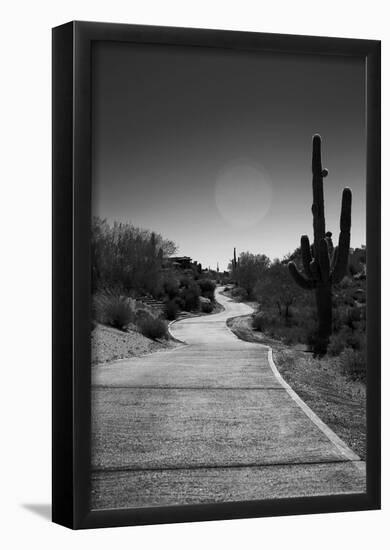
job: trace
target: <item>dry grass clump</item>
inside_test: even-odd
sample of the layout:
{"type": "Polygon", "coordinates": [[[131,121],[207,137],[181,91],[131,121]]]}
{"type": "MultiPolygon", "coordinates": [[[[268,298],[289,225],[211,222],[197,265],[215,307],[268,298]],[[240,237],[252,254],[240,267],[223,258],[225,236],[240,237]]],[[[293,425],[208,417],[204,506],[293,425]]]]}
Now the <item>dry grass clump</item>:
{"type": "Polygon", "coordinates": [[[155,340],[164,338],[168,338],[167,325],[163,319],[150,316],[144,316],[137,322],[137,326],[140,332],[145,336],[150,339],[155,340]]]}
{"type": "Polygon", "coordinates": [[[360,350],[355,350],[351,348],[346,348],[340,353],[339,359],[342,370],[343,373],[352,380],[366,382],[366,360],[365,353],[360,350]]]}
{"type": "Polygon", "coordinates": [[[135,322],[135,301],[127,297],[111,291],[105,291],[97,294],[93,297],[93,316],[95,320],[103,324],[111,326],[120,330],[126,330],[130,323],[135,322]]]}

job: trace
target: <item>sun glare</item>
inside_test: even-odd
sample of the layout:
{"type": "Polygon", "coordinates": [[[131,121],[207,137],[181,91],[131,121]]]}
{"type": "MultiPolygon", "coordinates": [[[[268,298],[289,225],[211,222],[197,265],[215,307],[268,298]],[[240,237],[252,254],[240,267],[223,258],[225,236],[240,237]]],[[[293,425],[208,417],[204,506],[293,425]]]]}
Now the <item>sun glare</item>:
{"type": "Polygon", "coordinates": [[[246,160],[239,160],[224,166],[217,175],[215,190],[215,198],[217,207],[220,214],[225,221],[236,229],[246,229],[256,225],[268,214],[272,201],[272,189],[271,180],[265,169],[257,164],[246,160]]]}

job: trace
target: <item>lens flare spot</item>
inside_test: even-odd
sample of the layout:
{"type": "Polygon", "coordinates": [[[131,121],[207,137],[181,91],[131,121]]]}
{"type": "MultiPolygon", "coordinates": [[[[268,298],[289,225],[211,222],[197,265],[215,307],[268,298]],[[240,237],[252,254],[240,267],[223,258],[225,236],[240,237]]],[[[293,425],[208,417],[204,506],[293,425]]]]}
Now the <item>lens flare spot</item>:
{"type": "Polygon", "coordinates": [[[224,220],[233,227],[237,229],[247,229],[256,225],[266,216],[270,209],[272,201],[272,185],[270,177],[264,168],[248,160],[239,160],[224,166],[218,173],[215,188],[215,197],[217,209],[224,220]]]}

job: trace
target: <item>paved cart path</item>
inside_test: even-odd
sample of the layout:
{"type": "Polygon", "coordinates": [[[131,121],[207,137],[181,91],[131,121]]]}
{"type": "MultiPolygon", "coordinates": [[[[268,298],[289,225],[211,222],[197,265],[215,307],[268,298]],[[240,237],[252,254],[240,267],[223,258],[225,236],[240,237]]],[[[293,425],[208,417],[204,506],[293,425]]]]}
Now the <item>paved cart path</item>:
{"type": "Polygon", "coordinates": [[[93,369],[92,412],[92,507],[96,509],[122,507],[202,503],[314,495],[365,492],[365,464],[326,426],[304,404],[279,375],[272,360],[272,353],[267,346],[241,341],[227,328],[226,319],[253,312],[248,305],[231,301],[217,289],[216,298],[225,308],[223,312],[213,315],[183,319],[171,325],[171,333],[184,344],[173,350],[158,352],[147,356],[119,361],[93,369]]]}

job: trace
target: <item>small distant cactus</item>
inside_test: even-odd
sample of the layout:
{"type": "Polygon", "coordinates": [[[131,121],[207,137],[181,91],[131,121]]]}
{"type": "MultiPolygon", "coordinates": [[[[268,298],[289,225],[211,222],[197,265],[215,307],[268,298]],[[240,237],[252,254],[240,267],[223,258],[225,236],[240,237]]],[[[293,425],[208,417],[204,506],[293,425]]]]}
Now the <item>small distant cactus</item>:
{"type": "Polygon", "coordinates": [[[234,247],[233,254],[233,258],[231,261],[231,271],[232,279],[235,284],[237,284],[237,277],[239,265],[239,259],[237,259],[236,251],[236,247],[234,247]]]}
{"type": "Polygon", "coordinates": [[[296,283],[304,289],[315,290],[318,319],[318,329],[315,340],[314,353],[320,356],[326,353],[332,329],[332,285],[341,282],[347,271],[350,244],[351,210],[352,193],[348,187],[343,190],[340,223],[340,232],[338,246],[333,247],[331,232],[325,232],[324,196],[323,191],[323,178],[328,175],[328,170],[322,169],[321,158],[321,137],[317,134],[313,136],[312,167],[313,206],[312,206],[314,237],[314,244],[310,246],[309,238],[305,234],[301,238],[301,251],[304,273],[299,272],[294,262],[289,263],[289,270],[296,283]]]}

